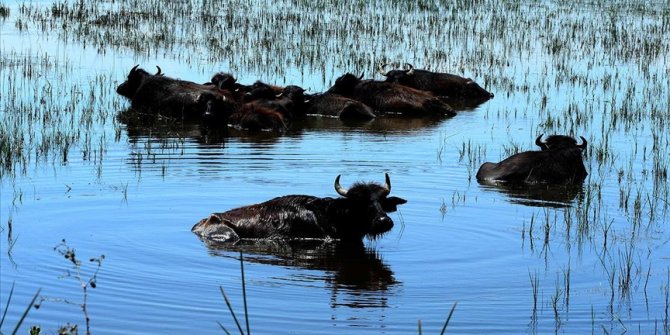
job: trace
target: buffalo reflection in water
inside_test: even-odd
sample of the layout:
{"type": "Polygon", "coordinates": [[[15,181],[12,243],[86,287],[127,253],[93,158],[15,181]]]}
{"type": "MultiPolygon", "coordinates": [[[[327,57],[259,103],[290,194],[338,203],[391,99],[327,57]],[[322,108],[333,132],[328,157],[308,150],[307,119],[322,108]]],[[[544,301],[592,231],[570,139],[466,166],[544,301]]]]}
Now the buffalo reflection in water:
{"type": "Polygon", "coordinates": [[[233,244],[207,244],[212,255],[233,258],[239,258],[239,251],[243,254],[244,261],[261,264],[319,271],[324,275],[313,280],[324,280],[331,291],[331,307],[345,306],[351,308],[388,307],[388,293],[393,293],[400,284],[395,278],[391,269],[382,260],[375,250],[367,247],[362,243],[342,243],[319,240],[243,240],[233,244]],[[347,294],[342,300],[338,302],[338,292],[347,294]]]}
{"type": "Polygon", "coordinates": [[[511,203],[537,207],[564,208],[571,207],[575,200],[582,197],[583,193],[583,187],[582,183],[561,185],[541,184],[512,184],[489,182],[484,182],[479,186],[486,191],[494,191],[499,192],[508,196],[511,203]]]}
{"type": "Polygon", "coordinates": [[[386,116],[367,121],[353,120],[347,120],[318,116],[309,116],[295,120],[285,132],[259,131],[254,132],[241,130],[225,125],[213,126],[203,122],[196,122],[160,116],[138,112],[132,109],[127,109],[119,113],[117,118],[120,123],[125,125],[129,138],[149,137],[181,139],[190,138],[201,144],[223,144],[230,138],[234,138],[249,142],[258,141],[278,140],[283,137],[300,137],[306,132],[344,132],[353,131],[385,136],[392,134],[400,136],[409,136],[418,131],[436,128],[448,118],[442,117],[413,118],[398,116],[386,116]]]}

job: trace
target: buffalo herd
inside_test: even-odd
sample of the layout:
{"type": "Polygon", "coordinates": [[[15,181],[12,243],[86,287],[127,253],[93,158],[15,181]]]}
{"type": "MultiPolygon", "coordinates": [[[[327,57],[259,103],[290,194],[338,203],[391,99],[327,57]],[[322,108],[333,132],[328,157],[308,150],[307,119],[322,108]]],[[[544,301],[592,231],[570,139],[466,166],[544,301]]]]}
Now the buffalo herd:
{"type": "MultiPolygon", "coordinates": [[[[452,117],[456,115],[452,105],[474,107],[495,97],[470,78],[418,69],[407,63],[402,69],[385,69],[389,66],[383,63],[377,70],[386,80],[364,79],[351,73],[346,73],[336,79],[332,87],[324,92],[310,94],[298,86],[290,85],[282,87],[258,81],[250,85],[241,84],[231,73],[217,73],[206,83],[196,83],[166,76],[159,67],[153,74],[134,65],[124,82],[118,86],[117,93],[131,100],[131,110],[141,113],[253,131],[282,131],[287,129],[293,121],[308,116],[320,116],[365,121],[388,115],[396,115],[413,118],[452,117]]],[[[296,239],[318,239],[360,243],[365,237],[374,239],[391,230],[393,222],[387,214],[397,210],[397,206],[406,203],[404,199],[389,195],[391,190],[390,176],[386,173],[384,184],[358,182],[346,189],[340,185],[340,175],[335,180],[334,187],[340,198],[293,195],[282,196],[260,203],[213,214],[194,225],[191,231],[209,244],[230,244],[243,240],[266,239],[275,240],[296,239]]],[[[587,175],[582,157],[587,145],[586,139],[580,136],[581,144],[573,137],[562,135],[540,136],[534,141],[540,150],[517,153],[497,163],[487,162],[482,164],[475,177],[480,184],[501,186],[566,185],[581,185],[587,175]]]]}
{"type": "Polygon", "coordinates": [[[398,115],[410,117],[454,117],[456,113],[449,103],[463,101],[478,105],[494,97],[472,80],[454,75],[415,69],[407,63],[407,70],[392,70],[385,74],[386,80],[367,79],[347,73],[336,79],[334,85],[325,92],[307,94],[302,88],[292,85],[281,87],[257,81],[250,85],[241,84],[231,73],[217,73],[206,83],[197,83],[168,77],[159,69],[154,75],[136,65],[131,69],[125,82],[118,86],[117,92],[130,100],[132,109],[139,112],[189,120],[198,120],[210,125],[227,125],[240,129],[255,131],[263,130],[280,131],[286,130],[292,121],[310,115],[314,115],[338,118],[345,120],[370,120],[383,115],[398,115]],[[427,85],[432,80],[433,85],[427,85]]]}

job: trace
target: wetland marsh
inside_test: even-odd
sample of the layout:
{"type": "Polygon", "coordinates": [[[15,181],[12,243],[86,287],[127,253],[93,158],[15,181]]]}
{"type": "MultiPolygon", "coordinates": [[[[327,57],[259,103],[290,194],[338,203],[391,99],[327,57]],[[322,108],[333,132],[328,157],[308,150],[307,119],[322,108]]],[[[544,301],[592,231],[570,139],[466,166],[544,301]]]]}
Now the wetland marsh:
{"type": "Polygon", "coordinates": [[[670,334],[670,233],[668,229],[670,148],[670,4],[662,1],[412,1],[276,1],[270,6],[258,1],[0,1],[0,268],[2,332],[10,332],[37,290],[46,299],[24,319],[20,334],[37,325],[47,334],[66,324],[77,324],[83,334],[85,322],[80,304],[83,288],[64,273],[72,267],[55,248],[64,239],[82,261],[83,276],[91,277],[100,263],[95,286],[86,292],[91,334],[219,333],[219,322],[235,330],[219,287],[224,288],[239,315],[243,307],[238,252],[244,251],[246,292],[252,332],[264,334],[416,334],[418,321],[424,333],[438,333],[454,303],[458,302],[446,333],[670,334]],[[135,64],[150,70],[159,65],[168,76],[204,83],[217,71],[228,71],[248,85],[258,79],[278,85],[297,84],[311,93],[326,91],[341,74],[351,72],[379,79],[378,64],[407,62],[419,68],[471,77],[496,97],[473,109],[460,110],[454,118],[432,120],[383,117],[367,123],[351,124],[328,118],[311,118],[294,124],[284,133],[213,132],[200,126],[163,121],[140,125],[116,117],[130,105],[114,91],[135,64]],[[267,244],[209,249],[190,232],[191,226],[206,215],[288,194],[335,196],[333,181],[338,174],[347,185],[359,180],[382,182],[385,171],[391,175],[394,194],[409,201],[391,216],[396,224],[391,232],[355,251],[319,243],[267,244]],[[584,161],[589,176],[577,187],[505,188],[479,185],[474,177],[482,162],[497,161],[519,151],[534,150],[534,139],[541,133],[584,136],[589,144],[584,161]],[[105,254],[103,263],[87,262],[105,254]],[[5,305],[14,282],[11,304],[5,305]]]}

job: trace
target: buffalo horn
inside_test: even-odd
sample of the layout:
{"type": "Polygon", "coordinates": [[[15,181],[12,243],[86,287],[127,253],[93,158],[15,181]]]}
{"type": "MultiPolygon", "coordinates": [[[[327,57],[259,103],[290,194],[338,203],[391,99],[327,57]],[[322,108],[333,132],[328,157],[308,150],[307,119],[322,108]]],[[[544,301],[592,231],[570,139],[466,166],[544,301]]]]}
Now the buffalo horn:
{"type": "Polygon", "coordinates": [[[134,73],[137,69],[139,66],[139,64],[135,65],[131,70],[130,73],[134,73]]]}
{"type": "Polygon", "coordinates": [[[547,144],[541,140],[541,139],[544,134],[540,134],[536,139],[535,142],[536,145],[542,148],[547,148],[547,144]]]}
{"type": "Polygon", "coordinates": [[[387,76],[387,73],[385,73],[385,67],[388,66],[388,63],[383,63],[385,64],[380,64],[378,68],[378,73],[382,75],[383,76],[387,76]]]}
{"type": "Polygon", "coordinates": [[[580,136],[581,140],[582,140],[582,144],[576,146],[583,150],[586,150],[587,146],[587,140],[582,136],[580,136]]]}
{"type": "Polygon", "coordinates": [[[156,65],[157,71],[158,72],[154,75],[158,76],[162,75],[162,71],[160,67],[156,65]]]}
{"type": "Polygon", "coordinates": [[[409,63],[405,63],[405,67],[407,70],[406,74],[409,75],[413,75],[414,71],[414,67],[410,64],[409,63]]]}
{"type": "Polygon", "coordinates": [[[357,78],[360,80],[362,80],[364,76],[364,73],[360,73],[362,74],[357,78]]]}
{"type": "Polygon", "coordinates": [[[391,184],[390,177],[388,173],[385,173],[385,183],[383,187],[386,191],[386,195],[390,194],[391,190],[391,184]]]}
{"type": "Polygon", "coordinates": [[[341,175],[338,175],[335,180],[334,186],[337,193],[345,198],[347,195],[348,190],[344,188],[340,185],[340,179],[341,175]]]}

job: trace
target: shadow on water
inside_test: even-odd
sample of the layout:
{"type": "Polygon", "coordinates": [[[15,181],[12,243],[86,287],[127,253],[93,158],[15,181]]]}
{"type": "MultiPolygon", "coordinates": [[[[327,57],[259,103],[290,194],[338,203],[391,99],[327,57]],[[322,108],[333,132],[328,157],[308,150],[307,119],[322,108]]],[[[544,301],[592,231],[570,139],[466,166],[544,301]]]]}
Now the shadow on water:
{"type": "Polygon", "coordinates": [[[549,185],[551,184],[519,185],[496,183],[485,183],[480,185],[481,189],[488,192],[499,192],[509,197],[508,202],[515,204],[536,207],[563,208],[571,207],[576,199],[583,195],[583,184],[549,185]]]}
{"type": "Polygon", "coordinates": [[[473,111],[493,98],[470,99],[462,98],[455,98],[441,97],[441,99],[458,112],[473,111]]]}
{"type": "Polygon", "coordinates": [[[260,264],[295,268],[301,270],[314,270],[323,272],[323,279],[331,292],[331,307],[370,308],[388,307],[388,293],[393,294],[401,283],[395,279],[393,272],[374,249],[365,247],[363,243],[345,244],[320,240],[294,240],[290,241],[276,240],[260,240],[256,241],[240,241],[234,244],[207,245],[212,255],[237,259],[240,252],[244,253],[244,261],[260,264]],[[343,292],[348,295],[344,298],[338,300],[338,295],[343,292]]]}
{"type": "Polygon", "coordinates": [[[396,115],[387,115],[368,121],[364,121],[342,120],[334,118],[315,116],[307,117],[295,123],[295,127],[307,131],[349,131],[366,132],[372,134],[379,134],[383,135],[392,134],[407,135],[417,131],[437,128],[441,123],[446,121],[449,118],[439,117],[413,118],[396,115]]]}
{"type": "Polygon", "coordinates": [[[130,139],[142,137],[173,138],[190,138],[201,144],[216,144],[225,143],[229,137],[251,142],[257,141],[264,142],[284,136],[299,137],[305,132],[344,132],[351,131],[385,135],[392,134],[406,135],[418,131],[436,128],[447,119],[439,117],[427,118],[413,118],[391,115],[381,117],[368,121],[341,120],[337,118],[314,116],[309,116],[293,121],[286,132],[270,131],[250,131],[237,129],[226,125],[213,125],[192,121],[185,121],[152,114],[144,114],[136,112],[131,109],[120,112],[118,116],[119,122],[125,125],[130,139]]]}

